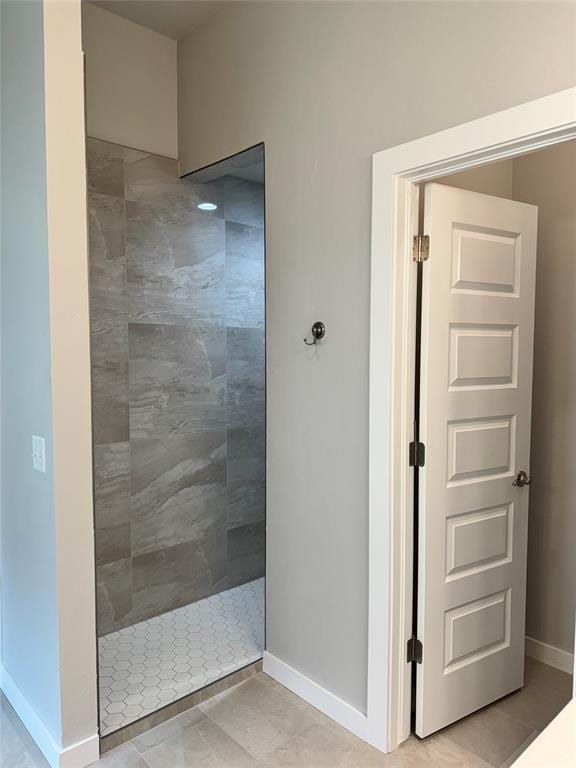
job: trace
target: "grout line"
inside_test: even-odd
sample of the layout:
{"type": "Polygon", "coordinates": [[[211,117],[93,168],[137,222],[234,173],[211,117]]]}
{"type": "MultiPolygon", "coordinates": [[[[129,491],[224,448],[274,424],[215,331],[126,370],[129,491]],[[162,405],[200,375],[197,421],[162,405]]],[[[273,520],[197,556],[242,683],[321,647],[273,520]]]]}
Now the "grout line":
{"type": "Polygon", "coordinates": [[[524,752],[537,737],[540,733],[540,731],[533,729],[531,734],[527,738],[498,768],[508,768],[514,764],[519,756],[524,752]]]}
{"type": "Polygon", "coordinates": [[[499,716],[501,716],[516,723],[521,725],[529,730],[534,731],[535,729],[530,725],[522,721],[499,708],[498,705],[501,700],[500,700],[490,705],[485,709],[492,709],[497,710],[499,716]]]}
{"type": "MultiPolygon", "coordinates": [[[[495,702],[490,706],[497,710],[499,714],[501,714],[517,722],[534,731],[539,731],[532,724],[528,723],[516,716],[504,711],[500,705],[512,696],[520,694],[529,688],[537,693],[541,691],[547,692],[557,699],[563,699],[562,694],[548,684],[533,682],[529,686],[525,686],[523,689],[495,702]]],[[[561,709],[568,703],[570,699],[566,699],[561,708],[561,709]]],[[[555,716],[547,723],[545,727],[553,720],[555,716]]]]}
{"type": "Polygon", "coordinates": [[[470,768],[479,768],[480,764],[482,764],[482,768],[502,768],[499,766],[495,766],[490,762],[474,753],[470,749],[466,748],[443,735],[432,734],[429,738],[434,739],[437,743],[441,745],[443,740],[449,742],[450,747],[456,746],[459,750],[466,754],[464,755],[470,757],[470,768]]]}

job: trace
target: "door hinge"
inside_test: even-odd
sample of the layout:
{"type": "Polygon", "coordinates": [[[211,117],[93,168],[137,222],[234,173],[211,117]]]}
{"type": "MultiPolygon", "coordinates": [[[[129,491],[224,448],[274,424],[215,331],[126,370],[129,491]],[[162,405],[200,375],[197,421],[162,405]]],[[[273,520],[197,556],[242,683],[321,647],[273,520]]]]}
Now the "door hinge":
{"type": "Polygon", "coordinates": [[[414,662],[420,664],[422,663],[423,647],[421,641],[419,641],[417,637],[413,636],[408,640],[407,647],[407,662],[410,663],[414,662]]]}
{"type": "Polygon", "coordinates": [[[425,447],[424,443],[418,441],[414,441],[409,444],[409,465],[413,467],[425,467],[425,447]]]}
{"type": "Polygon", "coordinates": [[[427,235],[416,235],[413,239],[412,257],[414,262],[419,263],[427,261],[429,257],[430,241],[430,237],[427,235]]]}

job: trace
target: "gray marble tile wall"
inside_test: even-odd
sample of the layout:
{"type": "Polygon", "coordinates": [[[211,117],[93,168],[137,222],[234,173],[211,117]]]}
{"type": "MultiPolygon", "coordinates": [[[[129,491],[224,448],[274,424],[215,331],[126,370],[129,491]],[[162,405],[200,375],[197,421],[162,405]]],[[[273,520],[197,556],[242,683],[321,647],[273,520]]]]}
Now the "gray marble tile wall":
{"type": "Polygon", "coordinates": [[[90,138],[87,146],[89,209],[95,514],[99,634],[104,634],[263,575],[265,562],[265,377],[264,344],[264,186],[228,175],[202,185],[178,177],[177,162],[90,138]],[[199,201],[215,202],[218,207],[213,213],[196,209],[199,201]]]}

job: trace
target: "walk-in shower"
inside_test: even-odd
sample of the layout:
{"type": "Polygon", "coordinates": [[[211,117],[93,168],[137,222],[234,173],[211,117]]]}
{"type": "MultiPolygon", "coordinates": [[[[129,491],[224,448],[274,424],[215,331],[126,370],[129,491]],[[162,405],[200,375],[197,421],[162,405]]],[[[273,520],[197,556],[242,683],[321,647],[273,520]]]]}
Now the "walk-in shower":
{"type": "Polygon", "coordinates": [[[101,736],[106,735],[259,659],[264,646],[265,511],[264,178],[263,147],[257,147],[186,178],[179,178],[176,161],[88,138],[88,156],[95,515],[101,736]]]}

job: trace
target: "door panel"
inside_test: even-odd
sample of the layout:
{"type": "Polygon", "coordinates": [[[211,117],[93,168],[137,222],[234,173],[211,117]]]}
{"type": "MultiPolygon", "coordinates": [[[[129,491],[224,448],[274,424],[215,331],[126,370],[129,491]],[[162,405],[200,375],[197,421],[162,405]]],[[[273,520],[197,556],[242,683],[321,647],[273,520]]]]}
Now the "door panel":
{"type": "Polygon", "coordinates": [[[430,183],[425,190],[425,233],[430,236],[430,256],[423,268],[421,370],[420,439],[426,446],[426,466],[420,469],[419,496],[419,523],[418,636],[423,645],[422,663],[417,666],[416,733],[423,737],[523,686],[526,563],[529,487],[517,488],[512,483],[519,470],[529,471],[529,461],[537,207],[430,183]]]}

